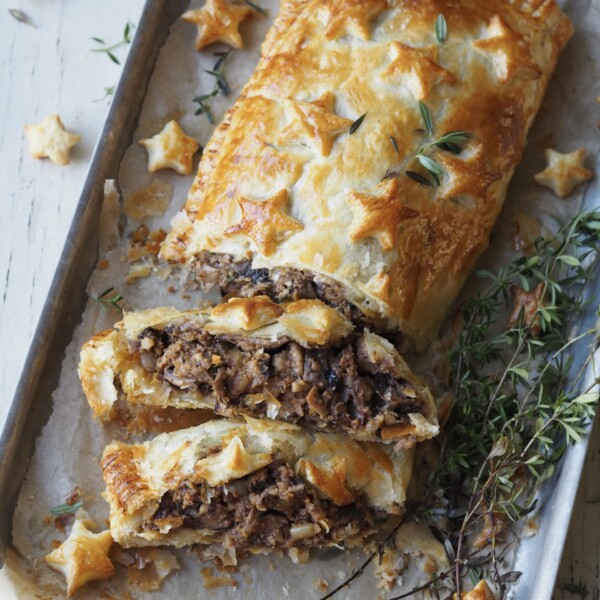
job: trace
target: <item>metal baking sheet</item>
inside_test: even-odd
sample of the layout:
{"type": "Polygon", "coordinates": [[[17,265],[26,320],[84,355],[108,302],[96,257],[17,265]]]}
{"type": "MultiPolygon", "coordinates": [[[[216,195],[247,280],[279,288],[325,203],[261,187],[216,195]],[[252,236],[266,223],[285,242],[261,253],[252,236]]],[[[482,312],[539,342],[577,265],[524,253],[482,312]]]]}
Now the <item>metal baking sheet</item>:
{"type": "MultiPolygon", "coordinates": [[[[0,441],[0,531],[0,561],[4,561],[11,539],[11,530],[16,500],[39,434],[49,417],[52,408],[49,400],[57,386],[64,355],[87,300],[86,287],[98,257],[98,223],[105,179],[117,179],[120,163],[132,141],[148,86],[160,48],[167,37],[171,26],[189,4],[189,0],[147,0],[102,136],[94,155],[90,170],[38,329],[0,441]]],[[[556,576],[587,448],[586,442],[569,449],[542,513],[542,526],[538,535],[523,542],[517,557],[518,567],[524,574],[513,594],[514,598],[549,600],[552,596],[556,576]]],[[[598,187],[596,183],[589,188],[585,200],[587,207],[598,206],[598,187]]],[[[564,135],[569,126],[569,118],[565,117],[565,123],[558,127],[557,135],[564,135]]],[[[519,179],[522,175],[518,173],[511,190],[519,189],[519,179]]],[[[561,80],[554,87],[554,92],[566,82],[561,80]]],[[[567,7],[574,6],[574,2],[566,2],[567,7]]]]}
{"type": "Polygon", "coordinates": [[[10,543],[13,514],[19,491],[35,446],[35,441],[49,417],[53,406],[48,402],[57,385],[65,352],[87,301],[86,285],[98,259],[98,225],[105,179],[116,179],[123,155],[132,141],[145,95],[159,51],[167,37],[171,26],[188,6],[190,0],[147,0],[104,127],[93,157],[90,168],[56,272],[0,439],[0,560],[3,564],[10,543]]]}

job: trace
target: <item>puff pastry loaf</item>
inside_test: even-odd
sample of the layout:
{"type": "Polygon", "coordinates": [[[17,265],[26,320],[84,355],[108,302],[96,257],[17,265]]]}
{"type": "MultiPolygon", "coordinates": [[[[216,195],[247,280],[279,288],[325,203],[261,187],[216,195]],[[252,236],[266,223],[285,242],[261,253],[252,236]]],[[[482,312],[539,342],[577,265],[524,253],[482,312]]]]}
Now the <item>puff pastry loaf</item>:
{"type": "Polygon", "coordinates": [[[381,330],[398,330],[421,347],[431,340],[473,265],[486,246],[505,197],[506,190],[559,55],[572,33],[571,23],[552,0],[286,0],[267,38],[258,68],[206,148],[184,210],[175,219],[161,254],[170,261],[190,263],[195,278],[204,286],[216,285],[234,295],[268,294],[276,299],[318,297],[381,330]],[[440,185],[424,186],[405,174],[408,169],[427,175],[415,158],[420,149],[452,130],[472,134],[462,148],[429,146],[426,153],[441,165],[440,185]],[[436,38],[435,21],[440,13],[446,17],[448,36],[442,44],[436,38]],[[418,102],[423,102],[431,113],[433,136],[426,133],[418,102]],[[350,126],[366,114],[359,128],[350,126]]]}
{"type": "Polygon", "coordinates": [[[159,435],[149,442],[135,445],[114,442],[105,449],[102,466],[106,487],[104,494],[110,505],[110,527],[114,540],[124,546],[211,544],[217,543],[234,550],[259,551],[274,548],[320,547],[356,541],[368,534],[378,517],[401,513],[411,474],[412,450],[393,452],[389,446],[356,442],[343,435],[314,434],[293,425],[271,421],[214,420],[197,427],[159,435]]]}
{"type": "Polygon", "coordinates": [[[119,419],[119,410],[139,404],[158,407],[189,408],[208,408],[223,416],[246,416],[281,420],[319,431],[350,434],[357,440],[395,442],[404,448],[438,433],[435,404],[427,387],[410,369],[388,341],[366,330],[360,330],[338,311],[318,300],[305,300],[279,305],[264,296],[251,298],[233,299],[208,311],[179,311],[165,307],[127,315],[114,329],[100,334],[88,342],[82,350],[79,372],[84,389],[95,416],[106,420],[119,419]]]}

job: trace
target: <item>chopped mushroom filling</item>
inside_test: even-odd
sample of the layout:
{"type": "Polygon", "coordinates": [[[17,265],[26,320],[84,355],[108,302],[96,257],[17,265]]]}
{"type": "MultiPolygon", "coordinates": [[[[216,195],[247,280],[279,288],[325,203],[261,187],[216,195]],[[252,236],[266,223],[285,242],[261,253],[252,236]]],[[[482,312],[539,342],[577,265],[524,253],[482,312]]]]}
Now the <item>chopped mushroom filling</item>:
{"type": "Polygon", "coordinates": [[[306,348],[287,338],[268,340],[209,333],[193,322],[182,319],[162,330],[148,328],[141,333],[136,341],[129,341],[132,352],[139,351],[142,366],[176,388],[214,396],[216,401],[215,412],[224,416],[244,415],[256,418],[274,418],[321,431],[377,434],[382,427],[410,423],[408,413],[424,413],[426,407],[412,384],[391,374],[389,365],[372,363],[363,334],[354,333],[339,341],[325,346],[306,348]]]}
{"type": "Polygon", "coordinates": [[[280,548],[303,547],[315,547],[324,543],[339,542],[368,531],[374,525],[375,513],[360,499],[347,506],[339,507],[332,502],[318,496],[315,490],[282,461],[276,461],[265,467],[244,477],[213,488],[205,482],[194,484],[183,482],[176,490],[168,492],[162,497],[159,508],[152,517],[153,527],[158,528],[167,524],[173,528],[183,527],[197,529],[204,529],[224,533],[224,546],[243,550],[254,547],[280,548]]]}
{"type": "Polygon", "coordinates": [[[247,297],[266,295],[276,302],[295,301],[302,299],[318,299],[339,310],[354,323],[368,325],[377,328],[377,323],[373,323],[355,306],[346,299],[343,287],[333,281],[327,282],[316,280],[314,274],[295,269],[281,268],[270,270],[264,268],[253,269],[251,260],[237,260],[231,255],[203,251],[197,255],[191,266],[191,281],[199,285],[204,289],[219,288],[224,296],[247,297]]]}

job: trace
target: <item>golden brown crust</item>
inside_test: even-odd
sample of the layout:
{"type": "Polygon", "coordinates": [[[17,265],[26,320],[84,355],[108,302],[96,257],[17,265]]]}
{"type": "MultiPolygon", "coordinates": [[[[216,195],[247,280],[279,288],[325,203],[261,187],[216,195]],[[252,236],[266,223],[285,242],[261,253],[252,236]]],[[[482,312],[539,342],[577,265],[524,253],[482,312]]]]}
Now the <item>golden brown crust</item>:
{"type": "Polygon", "coordinates": [[[271,421],[241,420],[232,419],[208,422],[198,427],[158,436],[146,444],[129,445],[116,441],[105,449],[102,463],[106,485],[105,497],[110,505],[110,527],[115,541],[125,546],[136,546],[170,544],[179,546],[194,543],[209,543],[219,540],[219,532],[187,529],[172,519],[161,519],[158,530],[152,518],[163,495],[183,482],[192,484],[204,481],[211,485],[218,485],[238,479],[261,468],[275,460],[282,461],[293,469],[322,495],[340,506],[350,504],[360,495],[375,510],[390,514],[402,513],[412,469],[412,451],[396,451],[371,444],[361,444],[341,435],[313,434],[295,426],[271,421]],[[141,494],[128,492],[129,487],[143,490],[143,502],[141,494]]]}
{"type": "Polygon", "coordinates": [[[184,211],[162,248],[163,256],[174,261],[191,260],[200,250],[230,254],[238,258],[252,258],[255,268],[292,267],[330,278],[345,287],[347,298],[369,317],[399,329],[422,345],[431,338],[475,261],[488,244],[489,235],[504,200],[505,191],[559,55],[573,29],[555,2],[450,0],[368,0],[299,0],[285,3],[263,47],[263,57],[252,79],[208,144],[184,211]],[[431,139],[414,131],[423,128],[418,102],[419,98],[430,108],[436,137],[455,130],[472,133],[461,154],[454,156],[439,148],[431,153],[444,167],[440,188],[425,187],[406,177],[403,171],[421,169],[413,157],[431,139]],[[301,225],[276,238],[267,248],[239,227],[235,236],[225,234],[244,220],[239,198],[268,199],[287,190],[286,217],[301,225]],[[387,170],[398,172],[395,194],[376,218],[363,210],[359,199],[376,198],[387,170]],[[449,34],[443,46],[436,39],[434,22],[439,13],[445,14],[449,34]],[[340,131],[344,119],[352,121],[367,113],[359,129],[340,131]]]}

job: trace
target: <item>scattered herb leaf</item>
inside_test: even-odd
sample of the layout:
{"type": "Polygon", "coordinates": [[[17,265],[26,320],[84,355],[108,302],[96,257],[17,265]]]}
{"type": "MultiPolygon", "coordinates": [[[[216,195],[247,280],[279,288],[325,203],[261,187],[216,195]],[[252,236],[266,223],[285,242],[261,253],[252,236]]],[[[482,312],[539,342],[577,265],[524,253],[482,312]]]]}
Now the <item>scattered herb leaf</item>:
{"type": "Polygon", "coordinates": [[[61,515],[73,513],[83,506],[83,501],[79,500],[73,504],[64,504],[58,505],[50,509],[51,514],[58,516],[61,515]]]}
{"type": "Polygon", "coordinates": [[[419,108],[426,130],[429,135],[433,135],[434,133],[433,125],[431,116],[430,112],[428,108],[423,101],[419,100],[419,108]]]}
{"type": "Polygon", "coordinates": [[[202,94],[192,99],[194,103],[198,103],[198,107],[195,113],[197,115],[204,114],[212,125],[216,122],[208,101],[221,93],[228,97],[231,93],[230,87],[225,78],[223,73],[226,60],[234,49],[230,47],[227,51],[215,52],[213,55],[218,59],[211,70],[205,70],[203,71],[215,77],[215,82],[210,93],[202,94]]]}
{"type": "Polygon", "coordinates": [[[252,8],[260,14],[265,17],[268,17],[269,15],[267,10],[251,1],[252,0],[244,0],[246,4],[252,8]]]}
{"type": "Polygon", "coordinates": [[[108,306],[112,306],[112,307],[117,309],[123,311],[121,304],[120,304],[124,298],[120,293],[114,291],[114,287],[110,287],[103,291],[96,299],[102,309],[106,310],[108,306]]]}
{"type": "Polygon", "coordinates": [[[106,54],[113,63],[120,65],[120,61],[113,51],[131,43],[131,34],[133,29],[135,29],[134,24],[128,21],[125,26],[122,39],[118,42],[108,46],[103,39],[96,37],[91,38],[93,41],[104,46],[105,47],[91,49],[91,52],[106,54]]]}
{"type": "Polygon", "coordinates": [[[447,26],[447,22],[443,14],[439,14],[435,22],[435,29],[437,38],[440,44],[442,44],[446,41],[448,34],[447,26]]]}
{"type": "Polygon", "coordinates": [[[417,172],[413,171],[406,171],[406,175],[413,180],[420,184],[425,185],[430,187],[434,187],[434,184],[426,177],[417,172]]]}
{"type": "Polygon", "coordinates": [[[396,140],[394,136],[389,136],[391,142],[394,149],[397,154],[399,154],[399,148],[396,140]]]}
{"type": "Polygon", "coordinates": [[[361,125],[368,113],[365,112],[364,114],[354,121],[350,127],[349,131],[349,135],[353,135],[358,129],[361,125]]]}
{"type": "Polygon", "coordinates": [[[112,96],[113,95],[116,88],[116,86],[108,86],[110,87],[105,87],[103,88],[105,92],[105,93],[103,97],[93,101],[96,102],[100,102],[112,96]]]}
{"type": "Polygon", "coordinates": [[[29,17],[22,11],[18,9],[8,9],[9,14],[15,19],[20,22],[35,28],[35,25],[29,17]]]}

